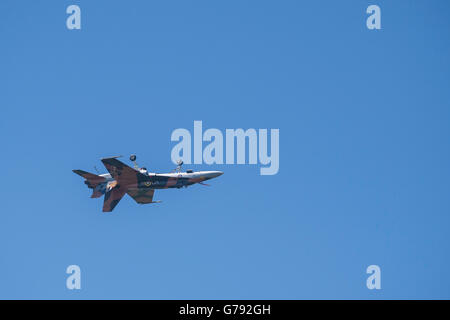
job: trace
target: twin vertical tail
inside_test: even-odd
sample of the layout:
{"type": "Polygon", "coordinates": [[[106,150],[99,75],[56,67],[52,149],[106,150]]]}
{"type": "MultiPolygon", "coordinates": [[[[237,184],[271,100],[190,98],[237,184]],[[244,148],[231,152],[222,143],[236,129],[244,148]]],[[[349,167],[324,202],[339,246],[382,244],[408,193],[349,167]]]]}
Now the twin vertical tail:
{"type": "MultiPolygon", "coordinates": [[[[154,190],[139,190],[138,186],[145,182],[151,181],[149,177],[130,167],[116,159],[118,157],[100,159],[111,176],[111,179],[81,170],[73,170],[73,172],[83,177],[87,186],[94,190],[91,198],[98,198],[104,194],[103,212],[111,212],[127,192],[137,203],[154,203],[153,198],[154,190]],[[133,187],[136,189],[129,189],[133,187]]],[[[134,161],[136,157],[131,157],[130,160],[134,161]]]]}
{"type": "Polygon", "coordinates": [[[106,193],[107,182],[105,178],[98,175],[94,174],[81,170],[73,170],[73,172],[79,175],[85,179],[85,184],[89,187],[87,188],[93,189],[93,194],[92,192],[91,198],[96,198],[100,197],[104,194],[106,193]]]}
{"type": "Polygon", "coordinates": [[[112,187],[113,188],[108,188],[107,192],[105,194],[103,206],[103,212],[111,212],[120,201],[125,194],[127,190],[126,188],[117,184],[112,187]]]}
{"type": "Polygon", "coordinates": [[[118,185],[115,181],[108,184],[107,179],[101,176],[94,174],[81,170],[73,170],[73,172],[83,177],[88,188],[93,189],[93,194],[92,192],[91,198],[98,198],[105,194],[103,208],[103,212],[111,212],[125,194],[127,190],[118,185]]]}

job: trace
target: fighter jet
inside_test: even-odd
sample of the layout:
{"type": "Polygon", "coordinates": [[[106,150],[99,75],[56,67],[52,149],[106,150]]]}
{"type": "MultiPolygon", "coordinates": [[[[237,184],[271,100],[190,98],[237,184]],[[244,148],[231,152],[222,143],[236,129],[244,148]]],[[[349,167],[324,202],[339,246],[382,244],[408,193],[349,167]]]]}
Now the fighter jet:
{"type": "Polygon", "coordinates": [[[120,156],[100,159],[109,173],[103,174],[95,174],[80,170],[73,170],[73,172],[83,177],[88,188],[93,189],[92,198],[98,198],[104,195],[103,212],[111,212],[126,193],[139,204],[156,203],[161,201],[153,201],[155,189],[179,188],[186,187],[197,183],[205,185],[204,181],[218,177],[224,173],[220,171],[200,171],[196,172],[192,170],[180,171],[183,163],[180,159],[176,168],[169,173],[149,173],[145,167],[139,167],[136,162],[136,156],[131,154],[130,159],[134,163],[134,168],[131,167],[118,160],[120,156]]]}

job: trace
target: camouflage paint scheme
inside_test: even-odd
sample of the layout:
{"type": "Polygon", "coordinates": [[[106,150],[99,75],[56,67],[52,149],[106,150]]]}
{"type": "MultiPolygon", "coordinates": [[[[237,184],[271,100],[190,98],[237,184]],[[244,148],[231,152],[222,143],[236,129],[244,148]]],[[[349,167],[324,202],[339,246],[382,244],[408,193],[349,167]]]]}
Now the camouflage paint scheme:
{"type": "Polygon", "coordinates": [[[214,178],[224,173],[219,171],[180,172],[161,174],[153,173],[149,173],[144,169],[135,169],[114,158],[105,158],[101,160],[109,174],[96,175],[82,170],[73,170],[73,172],[83,177],[87,186],[94,190],[90,198],[98,198],[104,194],[103,212],[111,212],[119,202],[126,193],[140,204],[154,203],[153,198],[155,189],[179,188],[188,186],[214,178]]]}

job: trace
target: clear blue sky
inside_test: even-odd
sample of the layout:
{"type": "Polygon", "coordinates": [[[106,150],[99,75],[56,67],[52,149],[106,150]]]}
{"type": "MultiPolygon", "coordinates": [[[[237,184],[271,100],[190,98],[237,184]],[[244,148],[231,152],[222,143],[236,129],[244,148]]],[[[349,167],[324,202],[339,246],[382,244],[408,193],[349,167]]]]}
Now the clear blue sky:
{"type": "Polygon", "coordinates": [[[0,127],[2,176],[0,187],[0,298],[251,299],[345,299],[450,298],[450,232],[450,3],[446,1],[206,1],[23,1],[1,0],[0,5],[0,127]],[[211,182],[212,187],[194,186],[188,189],[156,191],[155,197],[162,204],[139,206],[126,196],[111,214],[101,213],[102,199],[89,199],[90,192],[71,169],[103,169],[100,157],[136,153],[140,164],[160,173],[172,170],[170,133],[177,128],[193,129],[193,120],[202,120],[205,128],[280,128],[280,172],[273,176],[260,176],[258,165],[189,165],[196,170],[222,170],[226,174],[211,182]],[[67,265],[78,264],[82,272],[82,290],[72,292],[65,287],[67,265]],[[366,28],[366,7],[378,3],[382,12],[382,30],[372,32],[366,28]],[[82,30],[69,31],[66,27],[66,8],[75,3],[82,9],[82,30]],[[366,289],[366,267],[372,264],[382,267],[381,291],[366,289]]]}

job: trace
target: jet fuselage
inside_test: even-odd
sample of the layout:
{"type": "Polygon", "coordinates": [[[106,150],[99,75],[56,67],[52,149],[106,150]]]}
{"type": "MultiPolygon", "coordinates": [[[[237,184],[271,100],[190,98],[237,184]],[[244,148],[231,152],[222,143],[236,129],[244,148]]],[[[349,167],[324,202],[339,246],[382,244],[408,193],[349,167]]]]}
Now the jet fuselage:
{"type": "MultiPolygon", "coordinates": [[[[196,183],[200,183],[219,176],[224,173],[220,171],[209,171],[187,172],[163,173],[149,173],[141,171],[140,172],[146,175],[150,178],[149,181],[144,181],[127,185],[129,187],[135,188],[158,189],[177,188],[186,187],[192,185],[196,183]]],[[[110,174],[101,174],[100,176],[105,178],[107,182],[104,187],[106,188],[110,185],[115,185],[116,181],[112,178],[110,174]]]]}

